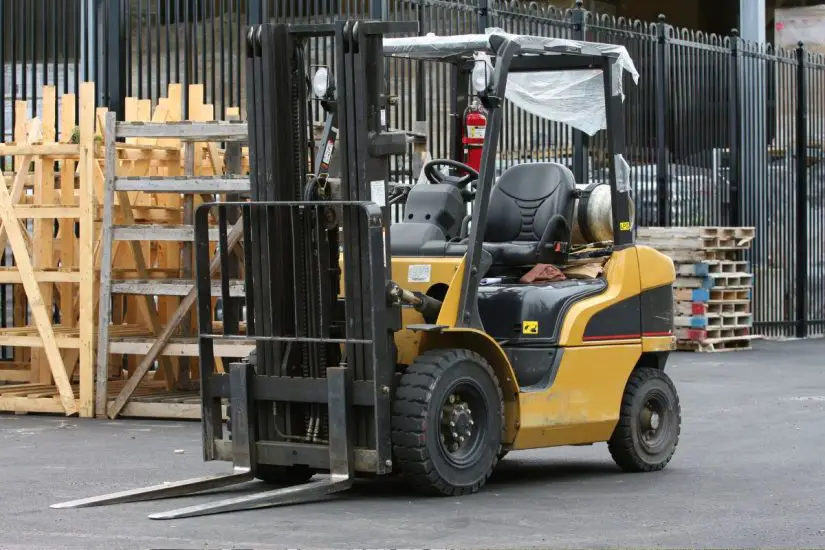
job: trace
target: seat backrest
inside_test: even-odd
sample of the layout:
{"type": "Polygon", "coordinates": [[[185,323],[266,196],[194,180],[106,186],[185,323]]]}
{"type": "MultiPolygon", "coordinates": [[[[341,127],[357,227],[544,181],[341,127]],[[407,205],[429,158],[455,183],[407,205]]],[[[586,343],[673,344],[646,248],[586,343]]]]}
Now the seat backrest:
{"type": "Polygon", "coordinates": [[[455,185],[422,183],[414,185],[410,190],[405,202],[403,223],[424,223],[436,225],[444,234],[448,240],[459,235],[463,219],[466,214],[466,205],[460,190],[455,185]]]}
{"type": "Polygon", "coordinates": [[[487,242],[534,242],[540,240],[550,224],[554,241],[569,241],[576,188],[574,176],[570,170],[561,164],[549,162],[519,164],[510,167],[502,174],[492,190],[484,239],[487,242]]]}

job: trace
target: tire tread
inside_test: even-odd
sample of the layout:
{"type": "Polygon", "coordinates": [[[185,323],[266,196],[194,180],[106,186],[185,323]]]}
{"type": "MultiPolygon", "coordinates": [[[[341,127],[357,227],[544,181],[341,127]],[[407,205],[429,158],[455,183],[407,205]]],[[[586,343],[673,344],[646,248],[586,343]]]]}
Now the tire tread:
{"type": "MultiPolygon", "coordinates": [[[[414,489],[424,493],[446,496],[459,496],[476,492],[484,485],[494,469],[498,460],[498,450],[494,455],[492,463],[481,480],[469,486],[454,486],[445,481],[436,470],[427,448],[427,416],[431,398],[439,377],[450,365],[458,361],[469,360],[484,368],[495,383],[499,403],[502,403],[502,392],[496,376],[489,364],[477,353],[462,349],[429,350],[419,356],[408,368],[402,376],[393,404],[392,429],[393,453],[401,471],[414,489]]],[[[503,407],[500,407],[502,427],[504,422],[503,407]]]]}
{"type": "Polygon", "coordinates": [[[655,368],[642,367],[634,370],[628,381],[622,398],[620,410],[620,418],[608,443],[608,449],[615,463],[622,469],[629,472],[650,472],[664,469],[671,459],[678,444],[681,428],[681,412],[680,405],[674,384],[665,372],[655,368]],[[645,462],[635,449],[632,438],[632,424],[631,411],[638,392],[646,382],[656,379],[663,381],[670,389],[676,397],[675,404],[677,423],[675,442],[667,457],[663,460],[655,464],[645,462]]]}

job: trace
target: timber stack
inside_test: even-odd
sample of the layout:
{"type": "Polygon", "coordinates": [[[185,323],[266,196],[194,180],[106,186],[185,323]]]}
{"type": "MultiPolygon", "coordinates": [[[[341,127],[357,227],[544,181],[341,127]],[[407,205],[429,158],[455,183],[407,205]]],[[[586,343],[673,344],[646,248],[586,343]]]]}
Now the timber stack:
{"type": "Polygon", "coordinates": [[[753,334],[752,294],[753,276],[745,256],[755,236],[755,227],[645,227],[638,230],[638,242],[652,247],[671,257],[676,267],[676,280],[674,286],[674,335],[676,350],[710,352],[745,350],[750,349],[752,340],[759,337],[753,334]]]}

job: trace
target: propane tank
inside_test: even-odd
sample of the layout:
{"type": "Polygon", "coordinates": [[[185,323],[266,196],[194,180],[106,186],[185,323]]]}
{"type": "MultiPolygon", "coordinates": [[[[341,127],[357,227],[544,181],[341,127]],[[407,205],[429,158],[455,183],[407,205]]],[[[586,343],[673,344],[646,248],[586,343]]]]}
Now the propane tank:
{"type": "Polygon", "coordinates": [[[482,152],[486,130],[487,119],[486,112],[479,102],[477,97],[469,107],[465,110],[464,123],[464,133],[462,140],[464,147],[464,152],[465,164],[480,172],[482,152]]]}
{"type": "MultiPolygon", "coordinates": [[[[578,245],[613,240],[612,223],[612,206],[610,186],[606,183],[595,182],[588,184],[577,184],[583,195],[575,200],[572,233],[572,245],[578,245]]],[[[629,210],[631,219],[635,219],[635,210],[633,200],[629,197],[629,210]]]]}

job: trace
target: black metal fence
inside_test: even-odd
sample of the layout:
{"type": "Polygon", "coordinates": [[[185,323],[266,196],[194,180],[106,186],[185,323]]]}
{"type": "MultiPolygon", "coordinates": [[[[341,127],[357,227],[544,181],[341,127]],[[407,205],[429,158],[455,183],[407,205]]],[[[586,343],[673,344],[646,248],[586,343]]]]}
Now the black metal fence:
{"type": "MultiPolygon", "coordinates": [[[[561,10],[514,1],[488,0],[123,0],[0,0],[0,57],[4,64],[0,89],[5,111],[0,129],[7,140],[14,123],[12,99],[37,97],[40,83],[56,84],[59,91],[76,91],[78,80],[95,79],[101,104],[122,113],[124,96],[159,99],[170,82],[204,84],[206,102],[214,104],[218,118],[233,106],[245,111],[244,46],[246,24],[272,20],[317,22],[352,16],[419,21],[421,33],[451,34],[481,32],[492,26],[509,31],[625,45],[641,75],[637,84],[625,82],[626,138],[639,225],[752,225],[758,229],[750,257],[754,274],[755,331],[771,336],[802,336],[825,333],[825,60],[801,47],[786,51],[743,41],[734,33],[725,37],[672,27],[664,21],[644,22],[591,13],[580,9],[561,10]]],[[[451,75],[438,64],[393,59],[389,63],[388,91],[401,99],[388,115],[391,126],[411,129],[417,121],[426,128],[433,157],[450,156],[460,144],[450,137],[459,121],[451,75]]],[[[590,137],[531,115],[508,103],[498,163],[500,171],[515,163],[550,159],[569,164],[581,181],[603,178],[604,138],[600,134],[590,137]]],[[[329,42],[319,41],[312,46],[310,63],[333,64],[329,42]]],[[[396,177],[411,176],[411,161],[404,156],[396,159],[396,177]]]]}

